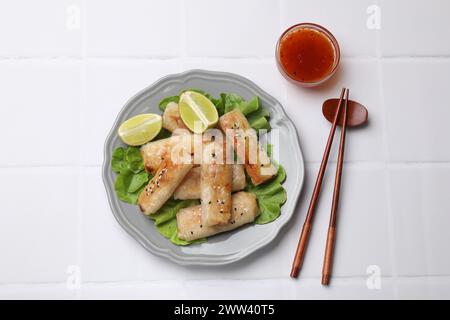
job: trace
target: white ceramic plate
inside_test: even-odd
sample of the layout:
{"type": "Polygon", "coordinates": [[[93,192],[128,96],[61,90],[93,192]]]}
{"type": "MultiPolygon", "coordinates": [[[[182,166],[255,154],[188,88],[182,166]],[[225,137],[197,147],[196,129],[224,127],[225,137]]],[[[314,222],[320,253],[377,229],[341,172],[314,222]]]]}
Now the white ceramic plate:
{"type": "Polygon", "coordinates": [[[103,178],[112,212],[117,220],[124,229],[149,251],[156,255],[163,256],[177,263],[184,265],[220,265],[234,262],[247,256],[271,242],[280,232],[282,228],[290,219],[293,214],[302,188],[304,177],[304,163],[297,133],[295,127],[286,114],[279,102],[256,85],[251,81],[235,74],[200,70],[191,70],[182,73],[166,76],[137,94],[128,101],[119,114],[105,142],[103,170],[103,178]],[[140,212],[137,206],[124,203],[117,198],[114,189],[115,174],[111,169],[111,161],[112,153],[115,148],[123,145],[117,134],[117,129],[122,122],[136,114],[145,113],[162,113],[158,108],[159,101],[165,97],[178,94],[182,90],[188,88],[200,88],[216,97],[222,92],[231,92],[236,93],[248,99],[256,95],[260,98],[261,104],[269,109],[271,115],[270,122],[272,129],[278,129],[279,135],[279,161],[285,169],[287,178],[283,185],[287,192],[287,200],[282,208],[280,217],[272,223],[261,225],[248,225],[242,228],[209,238],[206,243],[182,247],[174,245],[167,239],[160,235],[151,220],[140,212]]]}

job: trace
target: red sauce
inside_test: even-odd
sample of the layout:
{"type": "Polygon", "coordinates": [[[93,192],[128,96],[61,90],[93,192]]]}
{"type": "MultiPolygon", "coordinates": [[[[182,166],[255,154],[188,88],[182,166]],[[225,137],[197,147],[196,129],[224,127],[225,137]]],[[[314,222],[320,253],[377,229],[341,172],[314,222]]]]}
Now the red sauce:
{"type": "Polygon", "coordinates": [[[303,82],[314,82],[319,81],[331,73],[334,65],[335,57],[335,52],[333,44],[322,32],[307,28],[302,28],[289,32],[281,41],[279,50],[280,60],[284,70],[289,76],[295,80],[303,82]]]}

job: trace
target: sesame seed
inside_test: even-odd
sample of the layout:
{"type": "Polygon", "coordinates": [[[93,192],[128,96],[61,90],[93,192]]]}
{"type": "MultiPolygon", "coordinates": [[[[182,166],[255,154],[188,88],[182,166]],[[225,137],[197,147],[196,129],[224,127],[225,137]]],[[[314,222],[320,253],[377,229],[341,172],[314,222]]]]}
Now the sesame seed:
{"type": "Polygon", "coordinates": [[[211,141],[215,141],[215,136],[212,136],[211,141]]]}
{"type": "Polygon", "coordinates": [[[211,201],[209,201],[208,204],[211,204],[211,201]]]}
{"type": "Polygon", "coordinates": [[[204,226],[200,225],[200,229],[201,228],[204,226]]]}
{"type": "Polygon", "coordinates": [[[237,211],[237,208],[235,206],[234,211],[237,211]]]}
{"type": "Polygon", "coordinates": [[[193,235],[193,231],[191,231],[191,235],[193,235]]]}

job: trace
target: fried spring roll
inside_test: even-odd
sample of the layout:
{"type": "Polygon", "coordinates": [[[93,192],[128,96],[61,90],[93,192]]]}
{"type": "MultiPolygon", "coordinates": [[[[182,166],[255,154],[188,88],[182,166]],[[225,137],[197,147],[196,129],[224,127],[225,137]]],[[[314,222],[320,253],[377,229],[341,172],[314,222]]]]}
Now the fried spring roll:
{"type": "Polygon", "coordinates": [[[150,181],[146,187],[139,196],[138,203],[141,210],[144,214],[149,215],[156,213],[170,197],[189,171],[194,166],[191,164],[175,164],[169,159],[164,159],[154,177],[150,181]]]}
{"type": "Polygon", "coordinates": [[[258,143],[255,149],[256,156],[249,154],[249,150],[253,150],[249,146],[250,139],[256,139],[255,131],[253,136],[247,134],[243,137],[239,137],[238,133],[251,132],[252,129],[246,118],[238,108],[232,111],[227,113],[220,117],[219,124],[221,130],[225,132],[228,130],[235,130],[236,133],[234,137],[233,146],[238,156],[244,164],[245,170],[250,177],[254,185],[258,185],[272,178],[277,172],[276,167],[271,163],[269,158],[265,152],[258,143]],[[254,158],[257,161],[249,161],[254,158]],[[244,154],[240,151],[243,150],[244,154]]]}
{"type": "Polygon", "coordinates": [[[203,162],[200,167],[200,196],[202,208],[202,224],[206,226],[212,226],[220,224],[227,224],[231,216],[231,196],[232,174],[232,165],[224,163],[223,154],[219,156],[220,150],[223,150],[223,145],[212,142],[204,144],[203,152],[203,162]]]}
{"type": "Polygon", "coordinates": [[[193,149],[192,136],[191,139],[192,139],[190,144],[187,143],[188,141],[182,139],[190,139],[183,136],[179,136],[174,136],[164,139],[153,141],[146,144],[141,147],[141,154],[143,158],[146,171],[153,174],[157,171],[164,159],[170,158],[172,149],[175,147],[186,145],[186,152],[191,152],[193,149]]]}
{"type": "MultiPolygon", "coordinates": [[[[174,192],[174,198],[182,200],[193,199],[200,199],[201,195],[200,186],[200,167],[195,167],[191,169],[182,182],[174,192]]],[[[246,185],[246,179],[243,166],[238,164],[232,164],[232,192],[240,191],[244,189],[246,185]]]]}
{"type": "Polygon", "coordinates": [[[181,118],[178,104],[174,102],[169,102],[171,103],[168,103],[165,110],[163,114],[163,122],[162,126],[166,129],[171,132],[178,132],[175,130],[180,129],[188,129],[185,125],[181,118]]]}
{"type": "Polygon", "coordinates": [[[209,226],[203,225],[201,220],[202,212],[202,205],[185,208],[181,210],[177,213],[178,238],[189,241],[211,236],[216,234],[235,229],[245,224],[253,222],[259,213],[257,205],[256,197],[253,193],[245,192],[239,192],[232,195],[232,214],[229,223],[225,225],[209,226]]]}

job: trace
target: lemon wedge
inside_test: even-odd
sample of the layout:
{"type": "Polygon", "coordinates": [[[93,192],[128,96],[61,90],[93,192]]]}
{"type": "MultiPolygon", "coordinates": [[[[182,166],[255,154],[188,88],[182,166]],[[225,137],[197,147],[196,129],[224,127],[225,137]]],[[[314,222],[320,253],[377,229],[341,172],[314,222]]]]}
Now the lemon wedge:
{"type": "Polygon", "coordinates": [[[146,143],[150,141],[156,137],[161,130],[162,126],[162,116],[155,114],[139,114],[127,120],[121,124],[118,130],[118,134],[122,141],[127,144],[131,146],[138,146],[146,143]]]}
{"type": "Polygon", "coordinates": [[[195,91],[185,91],[180,95],[179,104],[180,116],[186,126],[195,133],[201,133],[217,124],[219,118],[217,110],[214,104],[205,96],[195,91]]]}

